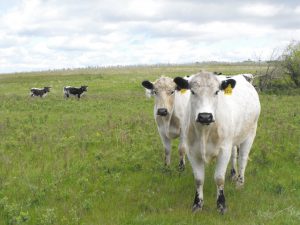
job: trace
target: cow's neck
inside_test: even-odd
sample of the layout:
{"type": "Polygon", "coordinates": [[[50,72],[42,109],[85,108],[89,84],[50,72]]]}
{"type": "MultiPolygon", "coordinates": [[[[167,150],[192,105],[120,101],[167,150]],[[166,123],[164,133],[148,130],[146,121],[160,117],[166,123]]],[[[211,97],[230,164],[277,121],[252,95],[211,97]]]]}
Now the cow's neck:
{"type": "Polygon", "coordinates": [[[208,162],[210,160],[210,156],[209,158],[207,158],[208,148],[207,150],[208,144],[213,144],[215,143],[211,143],[214,138],[214,136],[217,136],[216,124],[210,124],[209,126],[205,125],[201,125],[197,123],[193,123],[189,126],[191,126],[189,130],[190,131],[188,135],[194,137],[189,141],[199,146],[200,154],[201,158],[204,162],[208,162]],[[194,134],[195,135],[190,135],[192,134],[194,134]]]}

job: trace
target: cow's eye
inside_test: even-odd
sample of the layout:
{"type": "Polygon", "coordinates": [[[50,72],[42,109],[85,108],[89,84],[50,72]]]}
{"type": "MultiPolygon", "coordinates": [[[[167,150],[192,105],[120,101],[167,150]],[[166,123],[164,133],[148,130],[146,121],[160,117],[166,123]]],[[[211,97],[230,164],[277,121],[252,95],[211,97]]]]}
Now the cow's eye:
{"type": "Polygon", "coordinates": [[[154,90],[151,92],[155,95],[158,93],[156,92],[158,91],[154,90]]]}
{"type": "Polygon", "coordinates": [[[174,91],[170,91],[170,95],[173,95],[175,91],[173,90],[174,91]]]}
{"type": "Polygon", "coordinates": [[[194,96],[195,92],[192,90],[191,91],[191,92],[194,96]]]}
{"type": "Polygon", "coordinates": [[[218,95],[219,91],[218,89],[215,93],[215,95],[218,95]]]}

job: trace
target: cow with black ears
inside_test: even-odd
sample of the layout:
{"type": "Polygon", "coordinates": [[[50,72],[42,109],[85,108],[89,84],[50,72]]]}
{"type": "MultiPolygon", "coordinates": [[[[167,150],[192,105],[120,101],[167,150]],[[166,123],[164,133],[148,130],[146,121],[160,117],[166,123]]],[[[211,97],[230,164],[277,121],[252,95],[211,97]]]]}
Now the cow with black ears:
{"type": "Polygon", "coordinates": [[[244,185],[244,175],[249,153],[256,134],[257,124],[260,113],[260,103],[258,95],[254,87],[242,76],[238,76],[223,80],[219,79],[215,74],[207,72],[200,72],[189,81],[177,76],[174,80],[178,87],[190,90],[191,94],[186,109],[187,113],[185,118],[183,130],[183,141],[187,151],[188,158],[192,166],[196,185],[196,192],[193,207],[193,211],[201,210],[203,206],[203,190],[205,170],[205,166],[211,159],[216,158],[217,162],[214,177],[217,188],[217,208],[223,214],[226,210],[224,186],[226,169],[231,157],[231,151],[233,146],[240,146],[238,162],[238,178],[236,182],[238,186],[244,185]]]}
{"type": "Polygon", "coordinates": [[[179,167],[182,171],[185,166],[185,147],[182,140],[182,122],[184,119],[184,115],[186,111],[186,105],[190,96],[190,92],[185,90],[179,90],[174,82],[172,78],[166,77],[161,77],[153,82],[146,80],[141,83],[146,90],[146,96],[153,96],[155,100],[154,109],[154,116],[157,127],[162,141],[164,146],[165,152],[165,165],[170,165],[171,155],[171,143],[172,139],[180,138],[178,149],[180,157],[179,167]]]}
{"type": "Polygon", "coordinates": [[[80,88],[69,86],[67,86],[63,88],[64,96],[65,98],[69,98],[71,96],[76,96],[79,100],[80,98],[84,93],[85,92],[87,91],[88,86],[84,86],[78,87],[80,88]]]}
{"type": "Polygon", "coordinates": [[[50,88],[52,87],[45,87],[43,88],[31,88],[30,92],[30,96],[33,97],[37,96],[41,97],[41,98],[46,96],[49,91],[50,93],[50,88]]]}

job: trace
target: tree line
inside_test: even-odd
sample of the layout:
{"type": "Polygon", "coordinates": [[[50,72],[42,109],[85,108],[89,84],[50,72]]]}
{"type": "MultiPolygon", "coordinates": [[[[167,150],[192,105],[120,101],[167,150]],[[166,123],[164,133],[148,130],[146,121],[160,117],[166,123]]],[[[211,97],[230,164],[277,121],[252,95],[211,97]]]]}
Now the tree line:
{"type": "Polygon", "coordinates": [[[257,78],[256,85],[260,91],[271,90],[284,85],[288,84],[289,86],[293,86],[300,89],[300,42],[293,41],[281,52],[279,54],[277,49],[273,50],[269,60],[264,62],[259,59],[259,69],[256,73],[255,77],[257,78]]]}

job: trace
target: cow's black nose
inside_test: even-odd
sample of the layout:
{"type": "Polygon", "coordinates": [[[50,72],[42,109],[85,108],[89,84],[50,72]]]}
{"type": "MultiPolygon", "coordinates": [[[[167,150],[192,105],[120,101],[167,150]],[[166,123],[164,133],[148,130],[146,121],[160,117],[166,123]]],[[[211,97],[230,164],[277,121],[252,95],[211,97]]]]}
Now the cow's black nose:
{"type": "Polygon", "coordinates": [[[157,115],[161,116],[165,116],[169,113],[168,112],[166,108],[159,108],[157,111],[157,115]]]}
{"type": "Polygon", "coordinates": [[[212,122],[214,122],[213,117],[214,116],[210,113],[199,113],[197,118],[197,122],[201,122],[200,123],[208,125],[212,122]]]}

